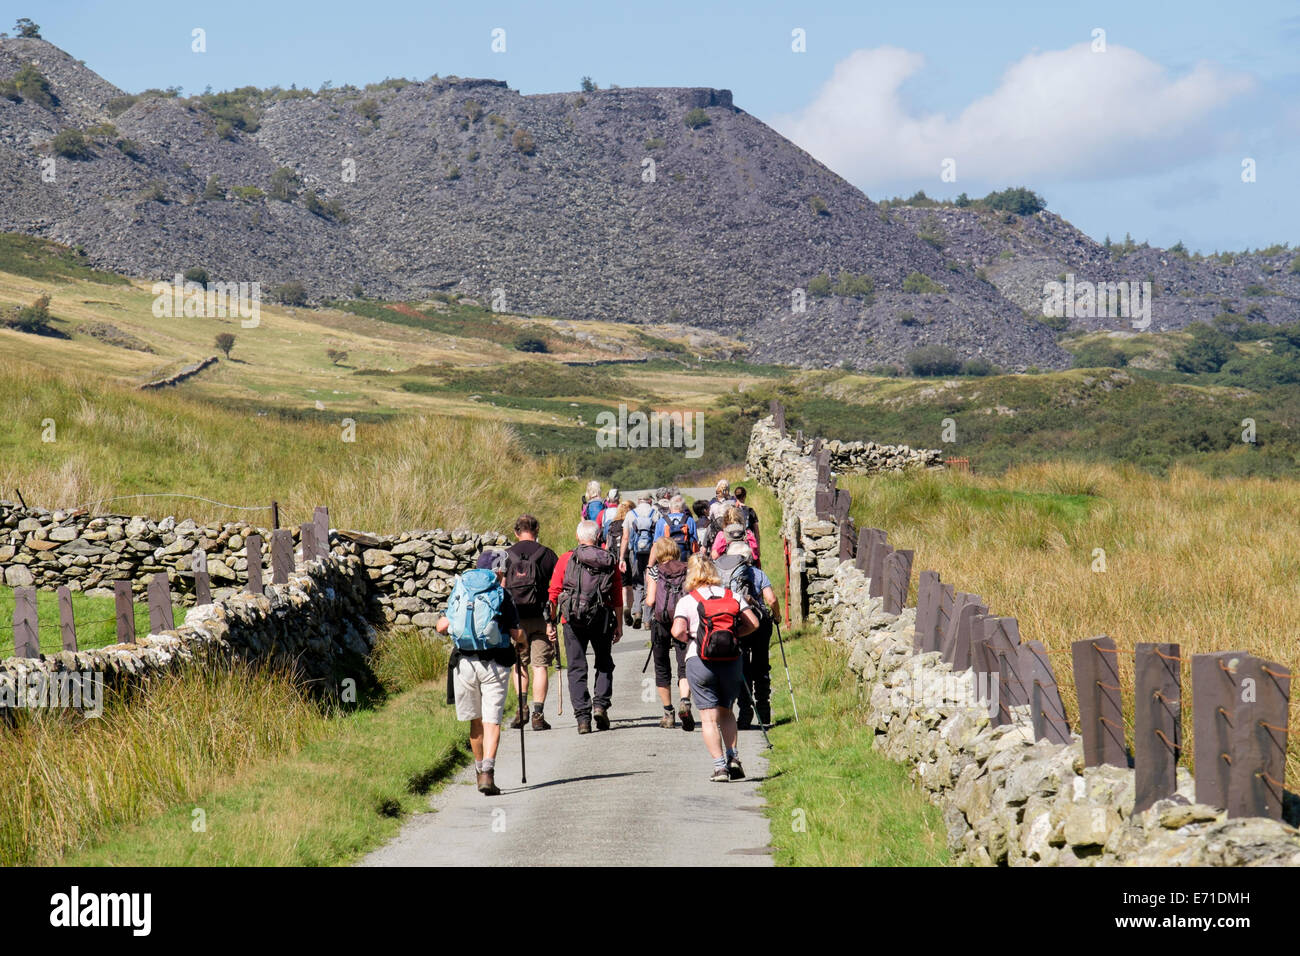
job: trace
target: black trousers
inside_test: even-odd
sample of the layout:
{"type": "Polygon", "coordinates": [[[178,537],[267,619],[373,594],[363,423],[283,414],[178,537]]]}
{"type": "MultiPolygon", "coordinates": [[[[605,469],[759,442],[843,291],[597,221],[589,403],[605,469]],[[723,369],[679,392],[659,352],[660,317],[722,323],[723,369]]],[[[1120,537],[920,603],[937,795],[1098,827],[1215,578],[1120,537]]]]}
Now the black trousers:
{"type": "Polygon", "coordinates": [[[575,718],[590,716],[594,704],[608,709],[612,699],[612,676],[615,664],[612,655],[612,623],[606,628],[588,630],[575,627],[566,621],[564,627],[569,689],[575,718]],[[589,666],[587,657],[588,647],[594,649],[594,663],[595,669],[594,692],[589,692],[588,685],[589,666]]]}
{"type": "Polygon", "coordinates": [[[672,672],[671,656],[675,653],[677,665],[678,680],[686,679],[685,657],[687,649],[687,644],[672,639],[670,629],[651,619],[651,648],[655,671],[655,687],[671,688],[672,672]]]}
{"type": "MultiPolygon", "coordinates": [[[[764,616],[760,621],[759,627],[753,632],[741,638],[743,672],[746,685],[751,688],[759,716],[765,723],[770,716],[770,682],[769,645],[773,628],[772,618],[764,616]]],[[[750,712],[750,701],[742,694],[740,707],[742,716],[750,712]]]]}

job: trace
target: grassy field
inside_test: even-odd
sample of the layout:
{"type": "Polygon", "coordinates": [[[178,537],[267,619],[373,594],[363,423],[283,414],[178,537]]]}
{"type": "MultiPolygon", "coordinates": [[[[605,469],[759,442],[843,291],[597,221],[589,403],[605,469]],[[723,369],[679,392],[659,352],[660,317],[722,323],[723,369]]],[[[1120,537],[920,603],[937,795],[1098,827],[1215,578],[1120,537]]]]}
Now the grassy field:
{"type": "MultiPolygon", "coordinates": [[[[999,477],[934,472],[903,477],[844,477],[839,483],[853,493],[852,513],[859,526],[885,528],[893,546],[916,549],[915,570],[934,569],[958,589],[980,594],[996,614],[1017,617],[1023,640],[1040,639],[1051,652],[1068,652],[1071,641],[1107,634],[1129,654],[1137,642],[1166,641],[1180,643],[1183,654],[1240,649],[1292,667],[1300,664],[1294,637],[1300,625],[1300,529],[1293,516],[1300,510],[1300,481],[1215,478],[1181,467],[1160,478],[1134,468],[1058,463],[1013,468],[999,477]]],[[[1078,715],[1068,653],[1052,659],[1071,716],[1078,715]]],[[[1185,759],[1191,760],[1190,671],[1183,668],[1185,759]]],[[[1127,720],[1131,720],[1132,656],[1120,656],[1121,676],[1129,700],[1127,720]]],[[[1300,744],[1292,733],[1287,769],[1293,778],[1300,769],[1300,744]]]]}
{"type": "MultiPolygon", "coordinates": [[[[102,647],[117,643],[114,599],[74,593],[72,597],[78,644],[80,650],[102,647]]],[[[37,604],[40,649],[42,653],[51,654],[62,650],[57,597],[54,592],[37,591],[37,604]]],[[[0,587],[0,659],[12,656],[14,649],[12,625],[14,612],[14,595],[12,589],[0,587]]],[[[147,604],[138,601],[135,607],[135,631],[138,637],[149,632],[149,617],[147,604]]],[[[179,626],[184,620],[185,608],[176,605],[173,610],[175,623],[179,626]]]]}

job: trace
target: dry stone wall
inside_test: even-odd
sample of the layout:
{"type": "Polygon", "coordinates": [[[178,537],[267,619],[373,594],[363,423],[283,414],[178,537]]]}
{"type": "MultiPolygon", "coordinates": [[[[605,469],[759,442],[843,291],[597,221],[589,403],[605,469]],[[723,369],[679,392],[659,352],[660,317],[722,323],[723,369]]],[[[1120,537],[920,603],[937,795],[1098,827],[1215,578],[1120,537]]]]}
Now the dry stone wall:
{"type": "Polygon", "coordinates": [[[1014,722],[994,728],[971,669],[957,672],[936,653],[913,652],[915,607],[886,615],[881,597],[870,597],[870,579],[850,561],[841,561],[820,544],[827,536],[813,506],[817,468],[807,449],[781,434],[769,417],[755,426],[749,451],[748,473],[774,491],[783,509],[783,532],[805,559],[792,566],[792,595],[802,570],[809,612],[827,638],[846,646],[878,750],[910,766],[912,776],[942,811],[949,846],[958,862],[976,865],[1057,866],[1189,866],[1300,865],[1300,830],[1262,816],[1228,819],[1223,809],[1195,803],[1192,775],[1179,767],[1176,794],[1134,814],[1134,770],[1112,766],[1085,767],[1081,741],[1076,733],[1067,745],[1035,740],[1026,708],[1012,708],[1014,722]]]}

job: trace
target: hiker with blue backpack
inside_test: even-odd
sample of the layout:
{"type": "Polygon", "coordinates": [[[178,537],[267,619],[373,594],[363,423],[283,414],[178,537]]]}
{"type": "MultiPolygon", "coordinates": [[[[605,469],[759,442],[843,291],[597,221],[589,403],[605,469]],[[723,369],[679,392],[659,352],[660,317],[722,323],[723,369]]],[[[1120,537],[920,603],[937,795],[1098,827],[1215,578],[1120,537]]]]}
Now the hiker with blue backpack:
{"type": "Polygon", "coordinates": [[[738,756],[738,729],[732,706],[746,691],[743,672],[741,638],[757,628],[759,621],[743,595],[734,593],[725,586],[713,561],[706,554],[695,554],[689,559],[683,595],[677,604],[671,634],[679,641],[687,642],[686,671],[692,696],[700,711],[704,741],[713,761],[712,782],[725,782],[746,776],[738,756]]]}
{"type": "Polygon", "coordinates": [[[550,581],[548,596],[563,629],[570,695],[579,734],[591,733],[593,720],[597,729],[603,731],[609,728],[608,710],[611,704],[614,666],[611,646],[622,638],[623,623],[619,616],[623,600],[622,581],[616,556],[598,546],[599,526],[592,520],[583,520],[576,528],[577,547],[560,556],[550,581]],[[588,690],[588,648],[595,651],[595,687],[588,690]]]}
{"type": "Polygon", "coordinates": [[[470,721],[470,743],[477,775],[477,787],[486,797],[500,794],[494,778],[495,760],[500,738],[500,728],[512,669],[516,661],[515,645],[522,643],[524,636],[514,603],[504,587],[505,563],[499,552],[485,551],[479,558],[477,568],[462,573],[455,580],[445,615],[436,624],[437,633],[451,635],[453,649],[447,666],[458,720],[470,721]]]}
{"type": "Polygon", "coordinates": [[[656,540],[649,555],[646,576],[645,601],[651,632],[651,654],[655,667],[655,684],[663,711],[659,727],[674,728],[679,718],[683,730],[690,733],[694,728],[695,721],[691,711],[690,688],[686,672],[686,642],[673,639],[672,631],[677,605],[684,591],[687,566],[675,541],[668,536],[656,540]],[[677,662],[679,708],[675,715],[671,700],[671,658],[674,654],[677,662]]]}
{"type": "Polygon", "coordinates": [[[698,544],[695,521],[684,509],[684,498],[679,494],[675,494],[669,501],[669,511],[660,517],[655,530],[655,538],[671,537],[678,545],[684,557],[694,553],[698,544]]]}
{"type": "Polygon", "coordinates": [[[620,566],[625,588],[623,613],[625,626],[640,628],[642,621],[642,609],[646,600],[646,572],[651,563],[651,552],[655,539],[655,530],[661,515],[653,503],[653,495],[648,491],[641,494],[636,505],[624,518],[620,553],[620,566]]]}

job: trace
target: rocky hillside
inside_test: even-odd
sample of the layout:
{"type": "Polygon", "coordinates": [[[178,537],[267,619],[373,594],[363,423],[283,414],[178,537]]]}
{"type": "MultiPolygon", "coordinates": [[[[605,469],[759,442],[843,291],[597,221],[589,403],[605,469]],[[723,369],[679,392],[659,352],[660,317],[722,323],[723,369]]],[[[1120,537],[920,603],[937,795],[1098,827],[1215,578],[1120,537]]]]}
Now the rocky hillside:
{"type": "MultiPolygon", "coordinates": [[[[1298,250],[1279,247],[1254,253],[1195,258],[1177,251],[1146,246],[1114,244],[1108,249],[1047,210],[1027,216],[948,206],[889,205],[889,216],[915,231],[965,268],[981,270],[1003,295],[1023,309],[1036,314],[1042,312],[1044,285],[1072,272],[1077,282],[1152,282],[1151,332],[1180,329],[1194,322],[1207,322],[1220,312],[1231,311],[1279,324],[1300,321],[1300,268],[1296,268],[1298,250]]],[[[1129,328],[1128,323],[1114,318],[1075,318],[1070,323],[1071,329],[1114,330],[1129,328]]]]}
{"type": "Polygon", "coordinates": [[[215,279],[303,283],[310,298],[353,296],[416,298],[447,289],[489,300],[498,289],[510,311],[635,322],[679,322],[738,334],[759,360],[819,366],[899,361],[920,342],[943,342],[967,357],[981,355],[1007,367],[1060,366],[1067,358],[1051,335],[969,268],[941,254],[827,168],[733,104],[728,90],[636,89],[523,96],[497,81],[450,78],[323,91],[241,91],[229,97],[126,96],[54,46],[37,39],[0,40],[0,81],[32,62],[47,80],[50,97],[12,95],[0,99],[0,227],[82,246],[95,265],[156,278],[201,265],[215,279]],[[809,296],[806,312],[794,311],[792,297],[821,274],[833,279],[843,272],[865,278],[809,296]],[[81,156],[56,154],[55,136],[71,128],[87,133],[81,156]],[[55,182],[42,181],[41,159],[54,157],[55,182]]]}

